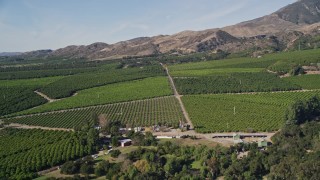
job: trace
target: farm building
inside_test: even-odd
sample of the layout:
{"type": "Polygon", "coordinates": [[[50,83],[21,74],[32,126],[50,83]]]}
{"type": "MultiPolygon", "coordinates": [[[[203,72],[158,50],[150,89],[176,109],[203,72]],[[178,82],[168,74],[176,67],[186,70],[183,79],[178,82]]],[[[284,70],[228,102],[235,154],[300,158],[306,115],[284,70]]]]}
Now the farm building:
{"type": "Polygon", "coordinates": [[[250,142],[250,140],[248,141],[243,140],[243,139],[248,138],[265,138],[268,136],[264,134],[252,133],[232,133],[234,134],[228,133],[225,134],[223,133],[219,134],[215,134],[212,138],[224,138],[231,139],[231,137],[235,145],[236,144],[241,143],[245,143],[250,142]]]}
{"type": "Polygon", "coordinates": [[[98,154],[94,154],[96,155],[91,155],[92,158],[97,159],[98,158],[98,154]]]}
{"type": "Polygon", "coordinates": [[[268,136],[264,134],[249,133],[246,134],[242,134],[241,137],[244,138],[265,138],[268,136]]]}
{"type": "Polygon", "coordinates": [[[245,142],[241,139],[241,135],[239,134],[234,133],[233,136],[234,145],[235,144],[242,143],[245,142]]]}
{"type": "Polygon", "coordinates": [[[179,139],[182,137],[180,136],[156,136],[156,139],[179,139]]]}
{"type": "Polygon", "coordinates": [[[119,128],[119,132],[123,133],[127,133],[125,132],[133,130],[136,132],[140,132],[144,130],[142,127],[135,127],[133,128],[119,128]]]}
{"type": "Polygon", "coordinates": [[[217,134],[219,135],[215,135],[211,138],[233,138],[233,136],[229,134],[217,134]]]}
{"type": "Polygon", "coordinates": [[[156,139],[172,139],[174,137],[170,136],[156,136],[156,139]]]}
{"type": "Polygon", "coordinates": [[[121,147],[130,146],[132,144],[132,140],[130,139],[122,139],[124,140],[119,140],[119,142],[121,145],[121,147]]]}
{"type": "Polygon", "coordinates": [[[134,130],[135,132],[139,132],[143,131],[143,128],[141,127],[135,127],[134,130]]]}
{"type": "Polygon", "coordinates": [[[153,127],[152,125],[152,130],[155,132],[159,132],[160,130],[160,126],[158,125],[154,125],[153,127]]]}
{"type": "Polygon", "coordinates": [[[260,148],[264,148],[268,146],[268,142],[264,139],[260,139],[258,142],[258,147],[260,148]]]}

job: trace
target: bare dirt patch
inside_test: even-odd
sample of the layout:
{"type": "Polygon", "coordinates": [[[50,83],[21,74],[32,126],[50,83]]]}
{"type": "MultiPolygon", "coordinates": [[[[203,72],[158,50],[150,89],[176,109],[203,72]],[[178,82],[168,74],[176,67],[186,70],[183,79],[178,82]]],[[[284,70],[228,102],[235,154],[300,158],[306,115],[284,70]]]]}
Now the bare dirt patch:
{"type": "MultiPolygon", "coordinates": [[[[290,77],[290,75],[288,72],[287,74],[279,75],[280,78],[290,77]]],[[[278,76],[278,73],[270,70],[268,68],[267,71],[268,72],[273,74],[277,74],[278,76]]]]}
{"type": "MultiPolygon", "coordinates": [[[[221,145],[220,143],[212,141],[208,141],[207,139],[195,139],[195,140],[187,138],[188,139],[161,139],[160,142],[164,142],[169,141],[182,146],[199,146],[204,145],[210,147],[214,147],[218,145],[219,144],[221,145]]],[[[225,144],[221,144],[223,145],[225,144]]]]}
{"type": "Polygon", "coordinates": [[[309,75],[316,74],[320,74],[320,71],[305,71],[305,74],[309,75]]]}

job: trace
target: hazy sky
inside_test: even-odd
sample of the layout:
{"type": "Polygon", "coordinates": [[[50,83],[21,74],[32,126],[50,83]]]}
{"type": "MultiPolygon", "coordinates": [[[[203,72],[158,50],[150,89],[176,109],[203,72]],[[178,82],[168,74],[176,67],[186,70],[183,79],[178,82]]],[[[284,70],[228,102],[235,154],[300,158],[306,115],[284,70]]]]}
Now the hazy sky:
{"type": "Polygon", "coordinates": [[[185,30],[201,30],[211,28],[222,27],[269,14],[288,4],[295,2],[297,0],[112,0],[8,0],[0,0],[0,52],[11,51],[26,51],[40,49],[55,49],[75,44],[75,45],[88,44],[95,42],[99,42],[114,43],[120,41],[142,36],[152,36],[162,34],[173,34],[185,30]]]}

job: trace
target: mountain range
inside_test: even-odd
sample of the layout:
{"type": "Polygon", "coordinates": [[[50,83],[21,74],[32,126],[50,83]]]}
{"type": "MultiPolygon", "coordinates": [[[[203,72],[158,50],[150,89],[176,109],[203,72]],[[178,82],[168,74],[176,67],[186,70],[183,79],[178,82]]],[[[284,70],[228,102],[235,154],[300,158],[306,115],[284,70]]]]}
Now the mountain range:
{"type": "Polygon", "coordinates": [[[9,56],[7,57],[13,56],[17,56],[23,54],[20,52],[0,52],[0,56],[9,56]]]}
{"type": "Polygon", "coordinates": [[[120,58],[131,56],[148,56],[158,54],[185,54],[199,52],[215,52],[219,50],[232,53],[249,51],[256,54],[262,54],[271,52],[288,50],[294,48],[302,42],[311,48],[319,43],[320,28],[320,0],[300,0],[271,14],[259,18],[234,25],[221,28],[209,29],[201,31],[185,31],[170,35],[162,35],[151,37],[141,37],[112,44],[108,44],[99,42],[88,45],[82,45],[78,46],[74,45],[69,46],[55,50],[45,50],[26,52],[18,56],[31,57],[54,57],[73,58],[98,59],[102,60],[120,58]],[[313,40],[318,39],[318,41],[313,40]]]}

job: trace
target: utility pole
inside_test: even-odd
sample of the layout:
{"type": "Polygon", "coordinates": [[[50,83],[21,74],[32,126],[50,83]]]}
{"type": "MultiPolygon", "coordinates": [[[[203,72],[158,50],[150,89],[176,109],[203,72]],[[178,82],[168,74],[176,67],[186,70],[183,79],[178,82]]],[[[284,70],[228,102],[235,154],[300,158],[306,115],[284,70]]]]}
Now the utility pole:
{"type": "Polygon", "coordinates": [[[236,107],[234,105],[234,116],[236,113],[236,107]]]}

